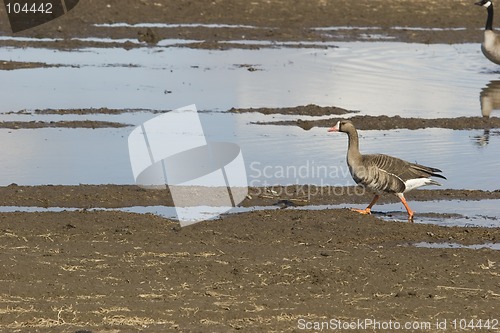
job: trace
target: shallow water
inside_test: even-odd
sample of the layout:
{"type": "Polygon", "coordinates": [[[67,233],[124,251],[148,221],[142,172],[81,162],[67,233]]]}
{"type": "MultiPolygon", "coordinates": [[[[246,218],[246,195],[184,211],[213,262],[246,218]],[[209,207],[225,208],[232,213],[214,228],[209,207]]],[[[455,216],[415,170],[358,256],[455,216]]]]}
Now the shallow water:
{"type": "Polygon", "coordinates": [[[436,249],[471,249],[476,250],[481,249],[485,249],[500,250],[500,243],[488,243],[478,244],[466,245],[455,243],[443,242],[445,243],[436,243],[420,242],[412,244],[413,246],[418,247],[436,249]]]}
{"type": "MultiPolygon", "coordinates": [[[[64,66],[60,67],[0,71],[0,81],[9,83],[0,92],[1,104],[0,121],[107,120],[137,125],[158,115],[147,111],[130,112],[118,115],[68,115],[8,114],[12,111],[51,108],[114,108],[168,110],[194,103],[203,111],[201,117],[208,139],[234,142],[240,145],[246,164],[249,183],[254,186],[284,184],[353,185],[345,163],[347,140],[342,134],[327,133],[325,128],[314,128],[308,132],[293,126],[260,126],[250,122],[305,118],[292,116],[249,114],[229,114],[222,112],[232,107],[282,107],[309,104],[334,105],[372,115],[400,115],[406,117],[437,117],[480,116],[486,106],[491,117],[500,115],[495,106],[495,96],[499,95],[497,67],[483,58],[476,44],[432,45],[378,42],[355,42],[318,45],[325,48],[297,48],[279,47],[256,50],[234,49],[221,51],[159,46],[127,50],[115,48],[86,48],[73,51],[64,51],[33,48],[0,48],[0,59],[42,62],[64,66]]],[[[133,180],[128,155],[127,138],[133,127],[116,129],[0,129],[0,139],[9,149],[0,155],[0,185],[15,183],[22,185],[53,184],[132,184],[133,180]]],[[[361,150],[366,153],[382,152],[442,169],[449,180],[441,182],[445,188],[460,188],[494,190],[499,188],[496,169],[500,162],[500,130],[456,131],[430,128],[421,130],[361,131],[361,150]]]]}
{"type": "Polygon", "coordinates": [[[92,107],[137,108],[168,110],[194,103],[202,110],[226,110],[232,107],[280,107],[310,104],[331,105],[358,110],[365,114],[428,117],[478,116],[481,112],[479,93],[489,82],[498,78],[497,66],[482,58],[478,44],[432,45],[378,42],[340,42],[326,45],[327,49],[273,48],[263,48],[258,50],[232,49],[224,51],[169,47],[138,48],[129,50],[114,48],[91,48],[74,51],[62,51],[34,48],[0,48],[0,59],[43,62],[78,67],[37,68],[0,72],[0,79],[10,84],[1,91],[2,111],[42,108],[88,108],[92,107]],[[250,71],[240,65],[251,65],[254,71],[250,71]]]}
{"type": "MultiPolygon", "coordinates": [[[[412,209],[417,210],[414,223],[441,225],[439,226],[481,227],[496,228],[500,227],[500,221],[497,217],[500,200],[464,201],[456,200],[440,201],[410,202],[412,209]]],[[[171,219],[177,218],[175,207],[165,206],[132,206],[134,207],[104,208],[97,207],[89,210],[102,211],[119,211],[143,214],[152,214],[171,219]]],[[[381,204],[375,206],[371,213],[387,221],[396,222],[406,222],[407,218],[406,212],[402,204],[381,204]]],[[[82,208],[73,208],[51,207],[47,208],[39,207],[5,206],[0,206],[0,212],[47,212],[78,211],[82,208]]],[[[210,219],[217,215],[212,212],[219,211],[217,207],[190,207],[185,213],[194,220],[210,219]]],[[[362,205],[341,204],[343,205],[329,205],[307,206],[289,207],[285,209],[312,210],[334,209],[361,207],[362,205]]],[[[241,213],[262,210],[277,210],[278,206],[256,206],[252,207],[236,207],[229,210],[227,214],[241,213]]]]}
{"type": "MultiPolygon", "coordinates": [[[[415,214],[414,219],[414,223],[433,224],[444,226],[477,227],[492,227],[496,228],[500,227],[499,212],[499,208],[500,200],[485,200],[477,201],[455,200],[425,201],[413,201],[409,200],[408,203],[415,214]]],[[[372,209],[372,214],[385,220],[390,221],[407,221],[407,214],[405,208],[401,203],[393,203],[389,204],[377,204],[372,209]]],[[[368,204],[343,204],[343,205],[328,206],[334,208],[364,208],[368,204]]]]}
{"type": "MultiPolygon", "coordinates": [[[[16,183],[20,185],[65,184],[134,184],[129,158],[127,139],[133,127],[124,128],[84,129],[0,129],[0,141],[9,149],[0,155],[0,186],[16,183]]],[[[248,125],[253,116],[230,115],[219,113],[206,113],[201,115],[207,138],[214,141],[227,141],[237,143],[241,148],[246,167],[248,184],[252,186],[265,186],[295,184],[308,184],[346,186],[354,184],[346,164],[347,137],[343,134],[326,132],[326,128],[314,128],[307,132],[298,127],[248,125]]],[[[483,135],[483,131],[460,131],[433,129],[415,131],[405,130],[386,131],[382,134],[378,131],[361,131],[361,150],[367,153],[382,151],[408,160],[439,167],[448,180],[440,180],[444,188],[495,190],[499,188],[496,180],[498,175],[500,135],[493,135],[486,146],[479,145],[475,137],[483,135]],[[482,170],[472,175],[470,170],[482,170]]],[[[139,111],[135,117],[141,121],[154,115],[139,111]]]]}

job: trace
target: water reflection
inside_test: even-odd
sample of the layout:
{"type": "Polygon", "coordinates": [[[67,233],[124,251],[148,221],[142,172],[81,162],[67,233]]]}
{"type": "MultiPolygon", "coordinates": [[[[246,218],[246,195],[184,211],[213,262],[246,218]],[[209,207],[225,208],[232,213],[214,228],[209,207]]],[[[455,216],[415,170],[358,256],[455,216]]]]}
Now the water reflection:
{"type": "Polygon", "coordinates": [[[500,110],[500,83],[499,79],[494,81],[491,81],[481,90],[480,97],[481,112],[483,117],[490,117],[492,111],[496,111],[500,110]]]}
{"type": "MultiPolygon", "coordinates": [[[[492,112],[500,110],[500,80],[493,80],[488,83],[480,92],[480,99],[481,113],[483,117],[488,118],[490,117],[492,112]]],[[[492,133],[490,133],[490,129],[484,129],[483,133],[474,137],[475,143],[480,147],[484,147],[488,145],[490,141],[490,137],[492,133]]]]}
{"type": "Polygon", "coordinates": [[[488,129],[484,129],[484,132],[481,134],[473,137],[476,145],[480,147],[484,147],[489,144],[490,140],[490,130],[488,129]]]}
{"type": "Polygon", "coordinates": [[[37,48],[0,48],[0,59],[10,59],[22,62],[42,62],[60,67],[39,68],[11,71],[0,71],[0,81],[9,82],[0,92],[3,110],[16,111],[24,109],[109,107],[166,110],[194,103],[202,110],[226,110],[231,108],[280,107],[314,104],[321,105],[332,105],[372,115],[394,115],[429,118],[470,116],[470,110],[477,109],[477,90],[491,80],[498,79],[497,73],[482,73],[476,59],[477,44],[437,45],[372,42],[338,42],[327,47],[302,49],[281,47],[252,49],[205,50],[162,46],[180,44],[180,40],[166,40],[157,46],[125,50],[121,48],[84,48],[74,51],[37,48]],[[240,64],[258,65],[259,71],[249,71],[240,64]]]}
{"type": "MultiPolygon", "coordinates": [[[[160,46],[127,50],[119,48],[85,48],[75,51],[34,48],[0,48],[0,59],[11,59],[23,62],[41,62],[60,66],[0,72],[0,82],[9,82],[0,91],[2,106],[1,121],[19,121],[100,120],[139,124],[156,115],[149,112],[137,112],[118,115],[65,115],[11,114],[7,112],[27,109],[92,108],[167,110],[194,103],[202,110],[223,111],[233,108],[282,107],[311,104],[334,105],[365,114],[423,118],[471,116],[471,110],[478,110],[477,92],[489,82],[483,93],[486,99],[484,105],[492,105],[490,95],[496,95],[499,75],[477,63],[477,44],[433,45],[397,43],[337,42],[334,47],[323,49],[295,49],[281,48],[206,50],[160,46]],[[260,69],[248,72],[246,64],[260,69]]],[[[0,155],[0,185],[14,182],[27,185],[46,184],[128,184],[133,183],[129,162],[126,140],[131,129],[46,129],[16,130],[0,129],[0,141],[10,148],[0,155]]],[[[313,166],[345,166],[346,138],[328,136],[324,128],[314,128],[307,132],[295,127],[252,125],[251,121],[281,120],[275,115],[262,119],[257,115],[236,115],[216,113],[205,113],[207,129],[214,137],[239,144],[245,152],[245,159],[249,165],[255,161],[261,168],[247,169],[258,173],[268,166],[276,170],[284,166],[297,170],[311,170],[311,177],[280,176],[273,173],[266,181],[281,184],[304,183],[349,185],[353,183],[349,174],[340,178],[312,176],[313,166]]],[[[446,171],[446,187],[498,190],[496,179],[500,156],[496,152],[500,132],[496,129],[488,130],[458,131],[430,128],[421,130],[363,131],[363,150],[367,152],[384,152],[411,161],[424,163],[428,161],[446,171]],[[469,177],[472,169],[482,170],[476,176],[469,177]],[[484,149],[476,149],[474,136],[484,149]]]]}

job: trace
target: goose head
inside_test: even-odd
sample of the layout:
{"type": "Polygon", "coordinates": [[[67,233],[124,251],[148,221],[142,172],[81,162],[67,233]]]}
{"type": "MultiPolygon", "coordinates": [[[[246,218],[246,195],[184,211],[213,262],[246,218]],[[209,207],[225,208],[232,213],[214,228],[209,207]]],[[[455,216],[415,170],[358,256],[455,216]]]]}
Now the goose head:
{"type": "Polygon", "coordinates": [[[489,0],[482,0],[477,2],[476,1],[475,5],[482,6],[486,8],[490,7],[492,4],[493,3],[489,0]]]}
{"type": "Polygon", "coordinates": [[[341,120],[337,122],[335,126],[328,129],[328,132],[340,132],[349,133],[356,130],[352,122],[348,120],[341,120]]]}

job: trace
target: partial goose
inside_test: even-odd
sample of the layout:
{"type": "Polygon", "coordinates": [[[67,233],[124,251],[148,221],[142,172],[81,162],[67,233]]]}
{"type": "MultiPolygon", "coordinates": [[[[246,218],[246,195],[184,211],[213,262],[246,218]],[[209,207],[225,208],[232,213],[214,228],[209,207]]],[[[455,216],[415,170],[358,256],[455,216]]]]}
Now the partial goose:
{"type": "Polygon", "coordinates": [[[379,154],[362,155],[359,150],[359,143],[357,131],[351,121],[347,120],[341,120],[333,127],[328,130],[328,132],[343,132],[348,134],[348,140],[347,163],[351,174],[356,183],[361,185],[375,193],[375,197],[371,202],[366,209],[352,209],[362,214],[370,214],[372,206],[376,203],[382,193],[392,193],[399,197],[406,209],[408,214],[408,221],[413,222],[414,213],[407,204],[404,193],[422,186],[429,185],[442,185],[435,180],[428,178],[432,176],[447,179],[443,176],[436,173],[441,172],[441,170],[412,163],[391,156],[379,154]]]}
{"type": "Polygon", "coordinates": [[[484,36],[484,40],[481,46],[481,49],[486,58],[495,63],[500,65],[500,36],[495,33],[492,28],[494,11],[493,10],[493,5],[492,1],[488,0],[482,0],[475,3],[475,5],[482,6],[486,8],[488,14],[485,27],[484,36]]]}

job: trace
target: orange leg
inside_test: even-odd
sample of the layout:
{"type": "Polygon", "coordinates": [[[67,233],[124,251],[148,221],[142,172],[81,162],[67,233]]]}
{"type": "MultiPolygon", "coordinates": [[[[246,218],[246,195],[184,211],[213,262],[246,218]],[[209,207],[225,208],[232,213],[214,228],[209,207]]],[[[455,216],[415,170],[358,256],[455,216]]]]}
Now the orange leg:
{"type": "Polygon", "coordinates": [[[379,195],[375,195],[375,196],[369,205],[363,210],[364,209],[359,209],[351,208],[351,210],[359,213],[364,215],[368,215],[371,214],[371,209],[373,205],[377,202],[380,197],[379,195]]]}
{"type": "Polygon", "coordinates": [[[413,222],[413,219],[414,213],[410,208],[406,201],[406,200],[403,195],[403,194],[399,195],[398,195],[401,201],[405,207],[407,211],[408,215],[408,220],[409,222],[413,222]]]}

